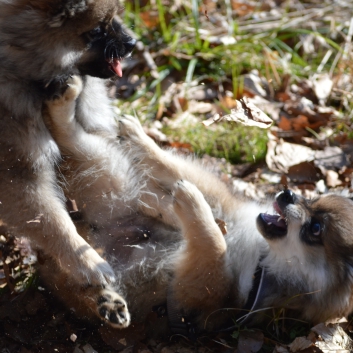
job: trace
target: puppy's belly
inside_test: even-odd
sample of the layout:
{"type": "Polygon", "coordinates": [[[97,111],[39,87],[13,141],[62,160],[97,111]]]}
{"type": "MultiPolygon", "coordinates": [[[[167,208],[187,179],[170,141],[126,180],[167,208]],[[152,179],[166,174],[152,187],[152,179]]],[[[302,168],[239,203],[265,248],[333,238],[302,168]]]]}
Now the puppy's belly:
{"type": "Polygon", "coordinates": [[[88,241],[92,243],[96,247],[98,252],[102,252],[107,258],[112,258],[117,259],[119,263],[125,266],[133,265],[140,262],[144,259],[148,259],[153,261],[153,258],[162,256],[166,249],[176,249],[182,238],[180,231],[169,227],[154,218],[150,217],[135,216],[128,219],[119,220],[115,222],[116,224],[93,229],[91,237],[88,241]]]}

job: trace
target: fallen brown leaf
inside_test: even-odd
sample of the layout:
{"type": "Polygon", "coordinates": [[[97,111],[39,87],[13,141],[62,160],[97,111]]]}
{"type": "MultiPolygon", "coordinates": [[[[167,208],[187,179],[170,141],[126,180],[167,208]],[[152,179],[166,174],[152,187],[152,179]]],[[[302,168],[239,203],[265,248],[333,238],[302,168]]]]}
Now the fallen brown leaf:
{"type": "Polygon", "coordinates": [[[223,116],[216,114],[213,118],[203,121],[203,125],[207,127],[216,122],[227,121],[231,121],[238,122],[246,126],[256,126],[262,128],[266,128],[270,127],[273,121],[262,111],[253,104],[248,98],[245,97],[239,100],[236,100],[236,108],[232,109],[230,114],[223,116]]]}
{"type": "Polygon", "coordinates": [[[268,166],[272,171],[281,172],[287,173],[290,167],[299,164],[303,162],[308,162],[312,161],[315,157],[315,151],[308,147],[296,144],[289,143],[282,140],[277,141],[275,140],[270,140],[268,143],[268,149],[266,157],[266,162],[268,166]]]}
{"type": "Polygon", "coordinates": [[[290,121],[290,120],[283,116],[282,115],[278,124],[278,126],[281,130],[286,131],[288,131],[292,129],[292,125],[290,121]]]}
{"type": "Polygon", "coordinates": [[[110,346],[115,349],[122,349],[126,347],[134,344],[144,338],[146,334],[144,325],[140,324],[132,324],[131,326],[123,330],[116,330],[109,327],[104,326],[99,329],[99,332],[104,342],[110,346]]]}
{"type": "Polygon", "coordinates": [[[251,5],[244,2],[232,1],[231,5],[233,9],[237,14],[239,17],[245,16],[253,12],[255,7],[251,5]]]}
{"type": "Polygon", "coordinates": [[[307,338],[305,337],[298,337],[294,339],[294,341],[289,345],[290,349],[290,352],[299,352],[312,346],[313,346],[313,342],[307,338]]]}
{"type": "Polygon", "coordinates": [[[227,233],[227,225],[225,221],[218,218],[216,218],[215,221],[216,223],[220,229],[223,235],[226,235],[227,233]]]}
{"type": "Polygon", "coordinates": [[[159,16],[157,12],[150,11],[146,11],[144,12],[140,12],[140,17],[146,26],[148,28],[153,29],[151,28],[156,28],[159,24],[160,23],[159,16]]]}
{"type": "Polygon", "coordinates": [[[332,353],[334,352],[347,353],[351,352],[352,345],[352,341],[339,324],[330,324],[326,325],[323,323],[317,325],[311,329],[314,332],[318,335],[318,339],[314,344],[325,353],[332,353]]]}
{"type": "Polygon", "coordinates": [[[321,152],[320,150],[315,152],[315,165],[319,167],[323,167],[328,169],[332,169],[335,168],[340,169],[347,165],[348,162],[345,154],[341,148],[336,146],[330,147],[332,146],[326,146],[321,152]]]}
{"type": "Polygon", "coordinates": [[[290,180],[302,183],[312,183],[316,181],[321,177],[321,173],[319,174],[317,169],[315,167],[313,161],[309,162],[302,162],[298,164],[289,167],[287,175],[290,179],[290,180]]]}
{"type": "Polygon", "coordinates": [[[336,172],[332,170],[327,170],[326,173],[326,183],[328,187],[336,187],[342,184],[342,182],[339,178],[339,174],[336,172]]]}

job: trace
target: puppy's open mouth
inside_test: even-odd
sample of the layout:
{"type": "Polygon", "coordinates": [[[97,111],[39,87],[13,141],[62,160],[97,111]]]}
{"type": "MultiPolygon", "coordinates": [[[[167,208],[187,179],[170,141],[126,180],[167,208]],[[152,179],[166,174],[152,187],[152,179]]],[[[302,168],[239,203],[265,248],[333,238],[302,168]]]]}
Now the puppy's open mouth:
{"type": "Polygon", "coordinates": [[[123,73],[122,72],[122,67],[121,63],[122,59],[114,58],[112,58],[106,61],[108,62],[110,68],[118,77],[122,77],[123,73]]]}
{"type": "Polygon", "coordinates": [[[279,214],[274,214],[260,213],[257,219],[257,225],[258,229],[262,235],[266,238],[270,239],[282,237],[287,234],[287,222],[285,217],[277,202],[275,201],[273,205],[274,209],[279,214]]]}

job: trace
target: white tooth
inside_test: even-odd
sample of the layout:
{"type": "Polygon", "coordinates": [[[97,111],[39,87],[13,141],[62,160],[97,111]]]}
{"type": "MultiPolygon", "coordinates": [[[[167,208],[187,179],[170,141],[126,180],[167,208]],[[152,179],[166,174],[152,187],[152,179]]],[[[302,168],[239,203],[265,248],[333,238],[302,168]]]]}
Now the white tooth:
{"type": "Polygon", "coordinates": [[[280,215],[277,221],[278,222],[283,219],[286,219],[281,215],[280,215]]]}
{"type": "Polygon", "coordinates": [[[270,225],[273,223],[271,222],[266,223],[269,225],[270,225]]]}

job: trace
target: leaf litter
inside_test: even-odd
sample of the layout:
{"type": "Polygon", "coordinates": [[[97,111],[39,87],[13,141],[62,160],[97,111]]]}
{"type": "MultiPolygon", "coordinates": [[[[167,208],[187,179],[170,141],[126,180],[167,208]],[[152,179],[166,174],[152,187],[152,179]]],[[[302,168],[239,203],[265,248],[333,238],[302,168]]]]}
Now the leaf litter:
{"type": "MultiPolygon", "coordinates": [[[[265,159],[234,165],[224,158],[201,156],[206,163],[213,165],[218,176],[233,188],[256,199],[262,199],[286,186],[307,197],[332,191],[351,196],[353,191],[353,163],[352,104],[353,86],[351,1],[343,0],[334,4],[330,1],[286,2],[268,0],[260,1],[230,1],[218,4],[213,1],[205,0],[200,4],[198,24],[187,26],[181,21],[179,25],[186,28],[189,34],[180,40],[181,44],[199,39],[210,46],[209,50],[189,54],[182,48],[178,51],[170,47],[148,45],[139,40],[135,56],[123,63],[128,74],[109,86],[110,97],[119,98],[116,102],[117,111],[136,112],[143,121],[147,133],[158,142],[186,154],[194,152],[190,142],[174,138],[165,132],[166,127],[176,130],[186,123],[200,124],[206,130],[227,128],[228,124],[249,124],[267,129],[268,139],[265,159]],[[184,64],[197,57],[198,64],[207,60],[211,66],[213,53],[221,47],[225,57],[229,54],[228,49],[245,39],[255,35],[260,43],[263,31],[275,31],[279,28],[288,32],[300,27],[302,32],[297,46],[303,57],[313,57],[320,52],[324,52],[321,62],[311,74],[309,67],[301,67],[303,72],[308,69],[308,74],[301,75],[281,69],[299,58],[294,51],[283,54],[284,46],[266,47],[263,52],[264,68],[260,68],[254,57],[251,68],[242,70],[232,76],[221,71],[216,79],[206,72],[188,76],[184,64]],[[319,29],[330,29],[329,38],[341,47],[336,52],[330,42],[323,38],[319,29]],[[165,71],[159,68],[173,65],[176,69],[165,71]],[[233,31],[229,23],[236,24],[237,31],[233,31]],[[145,101],[156,102],[152,107],[145,101]]],[[[236,339],[224,334],[202,338],[196,343],[180,338],[174,341],[148,339],[142,325],[118,332],[103,326],[92,326],[76,320],[72,311],[62,307],[38,281],[33,266],[36,260],[31,253],[25,239],[17,240],[0,223],[0,352],[73,352],[77,353],[110,352],[139,353],[206,352],[352,352],[352,343],[349,336],[352,331],[351,322],[316,325],[307,335],[300,335],[285,343],[261,330],[241,329],[236,339]]],[[[152,2],[142,2],[140,18],[150,33],[160,30],[160,17],[152,2]]],[[[171,23],[173,12],[190,10],[192,3],[184,0],[173,2],[165,22],[171,23]]],[[[222,232],[226,233],[225,221],[217,220],[222,232]]],[[[40,222],[40,216],[27,222],[40,222]]],[[[284,44],[292,45],[289,38],[284,44]]]]}

